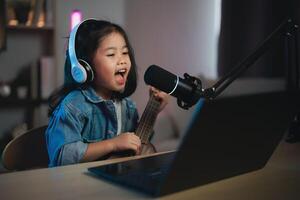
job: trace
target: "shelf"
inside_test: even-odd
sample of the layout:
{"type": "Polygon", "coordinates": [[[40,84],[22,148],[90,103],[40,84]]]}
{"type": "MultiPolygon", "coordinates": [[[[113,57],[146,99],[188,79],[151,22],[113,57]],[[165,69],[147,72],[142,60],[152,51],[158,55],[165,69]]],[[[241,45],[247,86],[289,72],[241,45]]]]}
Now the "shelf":
{"type": "Polygon", "coordinates": [[[41,27],[34,26],[18,25],[15,26],[9,25],[7,27],[8,30],[16,30],[27,31],[25,30],[32,31],[52,31],[55,29],[51,26],[47,26],[41,27]]]}

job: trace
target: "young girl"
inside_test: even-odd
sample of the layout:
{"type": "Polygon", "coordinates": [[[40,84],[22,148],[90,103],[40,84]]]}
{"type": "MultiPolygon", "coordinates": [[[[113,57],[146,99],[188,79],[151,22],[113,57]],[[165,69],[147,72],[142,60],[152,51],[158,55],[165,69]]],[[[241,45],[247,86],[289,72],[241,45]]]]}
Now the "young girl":
{"type": "MultiPolygon", "coordinates": [[[[71,68],[70,59],[67,52],[65,67],[65,82],[62,88],[53,95],[50,99],[50,118],[46,134],[47,145],[50,162],[49,163],[50,167],[75,163],[93,161],[101,158],[113,152],[128,150],[132,150],[138,153],[141,145],[140,139],[133,133],[136,128],[138,120],[138,114],[135,104],[128,97],[135,91],[137,82],[136,65],[133,51],[125,32],[120,26],[106,21],[99,21],[94,19],[79,29],[76,38],[76,54],[78,59],[83,59],[88,62],[92,68],[94,73],[94,77],[92,81],[82,84],[76,84],[71,75],[71,68]]],[[[151,87],[150,92],[154,93],[154,96],[161,101],[160,111],[167,103],[168,99],[168,95],[151,87]]]]}

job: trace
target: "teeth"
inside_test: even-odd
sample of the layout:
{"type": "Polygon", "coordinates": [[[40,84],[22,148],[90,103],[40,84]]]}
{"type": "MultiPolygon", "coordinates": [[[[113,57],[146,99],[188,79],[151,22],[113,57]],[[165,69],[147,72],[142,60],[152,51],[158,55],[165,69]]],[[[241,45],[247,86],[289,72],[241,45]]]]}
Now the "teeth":
{"type": "Polygon", "coordinates": [[[125,69],[121,69],[117,72],[120,73],[125,73],[127,71],[125,69]]]}
{"type": "Polygon", "coordinates": [[[126,69],[121,69],[117,71],[116,74],[121,74],[119,75],[124,76],[125,72],[126,74],[126,69]]]}

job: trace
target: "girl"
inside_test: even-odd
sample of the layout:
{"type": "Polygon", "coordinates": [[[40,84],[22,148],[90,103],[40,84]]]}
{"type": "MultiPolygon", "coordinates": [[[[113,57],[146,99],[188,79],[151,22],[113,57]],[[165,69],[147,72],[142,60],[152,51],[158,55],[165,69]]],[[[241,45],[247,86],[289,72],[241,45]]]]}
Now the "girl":
{"type": "MultiPolygon", "coordinates": [[[[128,150],[132,150],[138,153],[141,143],[140,139],[136,135],[132,133],[136,128],[138,120],[138,114],[135,104],[128,97],[135,91],[137,79],[135,59],[132,48],[125,32],[120,26],[106,21],[93,20],[86,20],[84,25],[80,25],[76,38],[76,54],[78,59],[84,59],[91,67],[94,73],[94,77],[92,81],[80,85],[76,83],[71,76],[71,67],[68,52],[65,65],[65,82],[63,87],[50,98],[50,119],[46,132],[46,136],[49,158],[49,167],[76,163],[93,161],[98,159],[113,152],[128,150]]],[[[151,87],[150,90],[161,103],[160,111],[164,108],[168,100],[168,95],[151,87]]]]}

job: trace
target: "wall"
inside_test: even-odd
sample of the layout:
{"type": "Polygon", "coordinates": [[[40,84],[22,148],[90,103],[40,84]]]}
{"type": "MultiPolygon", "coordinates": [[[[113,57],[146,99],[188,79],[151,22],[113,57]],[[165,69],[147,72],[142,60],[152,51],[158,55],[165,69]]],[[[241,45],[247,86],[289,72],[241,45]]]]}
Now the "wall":
{"type": "MultiPolygon", "coordinates": [[[[59,79],[58,84],[63,83],[63,70],[66,42],[66,37],[69,33],[69,15],[73,9],[80,9],[83,13],[83,18],[90,18],[90,17],[110,20],[123,26],[128,34],[136,54],[136,59],[139,67],[138,71],[139,75],[139,84],[136,92],[132,97],[137,103],[140,114],[147,103],[148,89],[144,83],[143,78],[144,73],[147,67],[152,64],[156,64],[176,74],[181,75],[186,72],[192,75],[196,76],[200,74],[210,79],[216,78],[216,53],[220,13],[219,12],[220,0],[191,0],[187,1],[177,0],[112,0],[108,1],[104,0],[90,0],[84,1],[74,0],[64,1],[56,1],[56,38],[55,45],[59,79]]],[[[160,116],[155,128],[157,132],[165,131],[161,137],[168,137],[174,130],[182,131],[189,115],[191,111],[186,111],[177,107],[175,98],[171,98],[171,102],[160,116]]]]}

